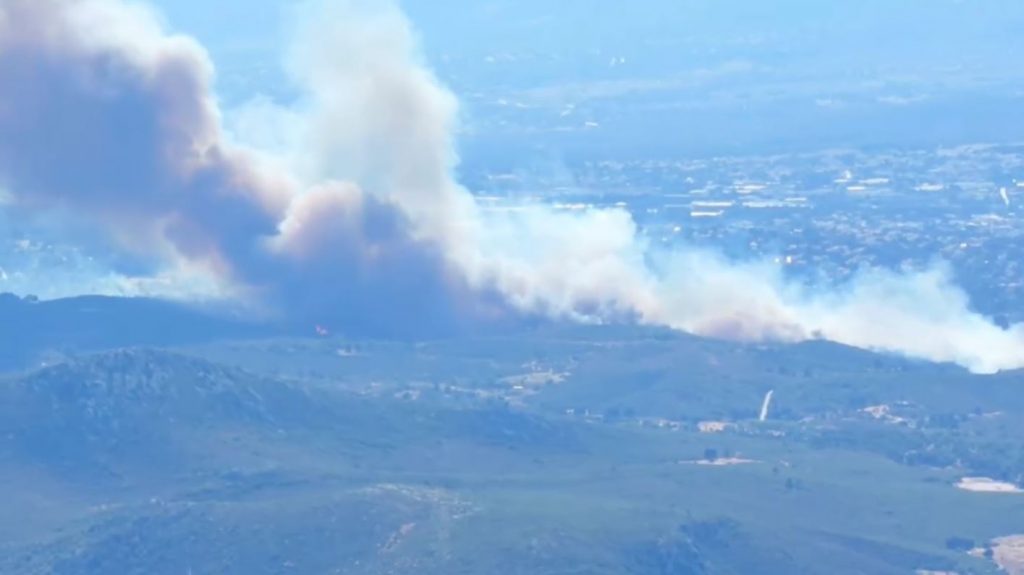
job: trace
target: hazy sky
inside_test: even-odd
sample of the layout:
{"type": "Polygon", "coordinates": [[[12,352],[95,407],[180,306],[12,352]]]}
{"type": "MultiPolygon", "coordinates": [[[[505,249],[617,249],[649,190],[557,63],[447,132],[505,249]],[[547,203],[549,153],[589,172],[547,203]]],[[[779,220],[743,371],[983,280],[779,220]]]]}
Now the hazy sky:
{"type": "MultiPolygon", "coordinates": [[[[606,150],[614,154],[698,154],[708,150],[743,153],[777,147],[820,147],[854,145],[930,145],[1014,139],[1024,121],[1024,69],[1018,64],[1024,57],[1024,3],[1014,0],[847,0],[645,0],[634,2],[603,0],[528,0],[479,2],[464,0],[407,0],[401,3],[417,28],[429,64],[462,100],[466,132],[461,139],[467,158],[521,157],[537,146],[537,126],[550,126],[569,105],[606,127],[614,139],[591,134],[582,142],[562,125],[543,144],[571,156],[606,150]],[[661,131],[687,134],[665,141],[661,131]]],[[[281,74],[280,51],[290,33],[295,0],[157,0],[173,28],[197,36],[212,53],[219,70],[217,91],[229,109],[261,93],[285,101],[293,95],[281,74]]]]}
{"type": "MultiPolygon", "coordinates": [[[[401,3],[420,31],[430,57],[470,60],[507,53],[585,56],[599,51],[637,55],[639,61],[626,64],[641,70],[671,71],[674,66],[718,58],[743,57],[823,75],[838,72],[839,65],[849,67],[843,72],[870,75],[874,70],[895,69],[925,73],[929,67],[973,66],[993,76],[1018,77],[1024,22],[1024,4],[1015,0],[852,0],[823,2],[816,0],[643,0],[636,2],[604,0],[564,0],[558,3],[536,0],[476,2],[467,0],[407,0],[401,3]]],[[[228,67],[238,61],[274,58],[292,1],[272,0],[157,0],[175,28],[194,34],[228,67]]]]}

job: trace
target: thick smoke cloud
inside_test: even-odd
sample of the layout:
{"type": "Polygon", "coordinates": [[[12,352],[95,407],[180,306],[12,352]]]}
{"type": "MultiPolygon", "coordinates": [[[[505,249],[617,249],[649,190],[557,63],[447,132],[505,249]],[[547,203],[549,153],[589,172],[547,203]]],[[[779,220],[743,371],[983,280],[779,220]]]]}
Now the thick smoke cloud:
{"type": "Polygon", "coordinates": [[[357,186],[324,180],[316,189],[303,189],[290,177],[271,173],[276,165],[225,141],[211,87],[213,68],[205,51],[191,39],[164,34],[154,16],[141,7],[116,0],[5,0],[0,11],[0,180],[14,194],[14,210],[61,209],[92,220],[128,250],[157,259],[207,269],[235,287],[240,296],[257,298],[308,321],[341,322],[364,331],[442,329],[458,319],[454,302],[466,292],[458,276],[450,273],[438,247],[414,234],[406,215],[388,198],[365,195],[357,186]]]}
{"type": "Polygon", "coordinates": [[[240,115],[246,120],[231,141],[224,134],[211,87],[212,66],[203,48],[187,38],[167,35],[147,11],[119,0],[5,0],[0,6],[0,187],[9,190],[15,210],[68,210],[96,224],[129,250],[164,264],[206,270],[241,298],[255,300],[304,321],[333,322],[344,330],[433,333],[518,315],[535,315],[588,322],[635,321],[730,339],[796,341],[819,338],[926,359],[955,362],[985,372],[1024,367],[1024,325],[1003,329],[971,310],[967,298],[942,267],[913,274],[868,270],[840,288],[814,289],[786,280],[776,266],[761,262],[734,262],[709,252],[690,250],[665,253],[647,246],[630,215],[621,209],[563,213],[538,204],[504,212],[484,211],[453,178],[458,103],[417,58],[416,40],[404,16],[390,3],[316,2],[305,6],[307,23],[289,55],[290,73],[305,97],[286,108],[264,101],[240,115]],[[236,143],[257,132],[274,146],[236,143]]]}
{"type": "Polygon", "coordinates": [[[32,208],[66,208],[98,219],[125,238],[133,248],[152,250],[173,246],[186,257],[229,266],[235,238],[271,233],[284,199],[273,195],[278,191],[243,159],[220,146],[218,116],[208,88],[213,69],[202,49],[189,39],[165,37],[144,12],[110,3],[9,0],[0,7],[0,91],[0,173],[21,206],[32,208]]]}

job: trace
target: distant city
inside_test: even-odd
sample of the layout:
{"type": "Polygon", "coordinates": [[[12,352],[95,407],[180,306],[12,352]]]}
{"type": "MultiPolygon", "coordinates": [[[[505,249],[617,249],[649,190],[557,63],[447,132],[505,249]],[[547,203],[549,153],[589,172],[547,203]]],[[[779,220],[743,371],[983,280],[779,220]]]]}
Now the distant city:
{"type": "Polygon", "coordinates": [[[877,152],[833,150],[799,154],[709,158],[696,160],[588,161],[564,168],[573,175],[570,183],[563,172],[547,181],[535,173],[495,173],[484,170],[468,173],[470,184],[491,209],[504,209],[527,202],[552,202],[565,211],[614,206],[629,210],[651,241],[669,246],[681,244],[711,248],[738,259],[772,259],[790,274],[813,281],[841,282],[862,268],[917,269],[939,261],[948,262],[978,309],[1003,323],[1024,320],[1021,260],[1024,252],[1021,202],[1024,202],[1024,145],[967,145],[929,150],[877,152]]]}
{"type": "MultiPolygon", "coordinates": [[[[874,151],[830,150],[809,153],[668,160],[589,160],[561,167],[556,173],[541,171],[494,172],[482,166],[464,171],[464,180],[488,210],[500,210],[542,201],[565,211],[615,207],[628,210],[651,242],[669,247],[683,245],[713,249],[738,260],[770,260],[784,267],[787,274],[816,282],[843,282],[861,268],[918,269],[938,261],[950,263],[959,284],[967,291],[977,309],[1004,324],[1024,321],[1024,276],[1020,263],[1024,257],[1024,209],[1024,145],[968,145],[927,150],[874,151]]],[[[159,282],[133,283],[111,273],[103,254],[77,245],[48,242],[33,234],[31,224],[11,225],[0,242],[0,291],[35,292],[41,297],[57,297],[80,290],[83,282],[101,292],[126,293],[160,291],[159,282]],[[31,281],[45,269],[53,280],[44,285],[31,281]]]]}

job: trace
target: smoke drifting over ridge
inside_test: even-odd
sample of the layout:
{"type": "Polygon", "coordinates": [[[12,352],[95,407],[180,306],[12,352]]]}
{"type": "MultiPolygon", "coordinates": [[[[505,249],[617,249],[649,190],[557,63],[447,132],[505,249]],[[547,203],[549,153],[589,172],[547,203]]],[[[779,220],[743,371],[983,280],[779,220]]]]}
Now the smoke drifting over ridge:
{"type": "Polygon", "coordinates": [[[204,49],[191,39],[166,34],[149,11],[121,0],[5,0],[0,7],[0,185],[13,196],[13,210],[64,210],[96,224],[127,250],[163,266],[206,270],[241,297],[261,301],[284,313],[366,331],[431,333],[521,313],[594,322],[630,320],[731,339],[796,341],[819,337],[860,347],[961,364],[982,372],[1024,367],[1024,325],[1003,329],[970,310],[968,299],[942,267],[911,275],[869,270],[839,289],[813,290],[787,281],[775,265],[732,261],[697,249],[664,254],[647,246],[627,211],[610,209],[571,214],[536,205],[510,212],[485,212],[453,178],[457,101],[417,58],[416,40],[405,17],[390,3],[315,2],[306,6],[308,24],[290,54],[291,74],[306,96],[288,108],[264,102],[251,115],[278,145],[260,150],[227,139],[211,86],[213,67],[204,49]]]}

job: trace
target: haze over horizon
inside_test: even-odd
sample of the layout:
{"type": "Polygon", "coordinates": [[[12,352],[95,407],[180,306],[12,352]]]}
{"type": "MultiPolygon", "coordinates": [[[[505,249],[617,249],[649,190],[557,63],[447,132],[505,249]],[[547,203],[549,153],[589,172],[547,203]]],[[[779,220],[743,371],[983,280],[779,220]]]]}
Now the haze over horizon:
{"type": "MultiPolygon", "coordinates": [[[[769,260],[731,258],[706,247],[652,245],[631,213],[619,206],[568,212],[534,199],[504,211],[486,210],[456,178],[460,151],[489,125],[478,121],[481,103],[460,116],[460,102],[429,65],[425,55],[438,56],[446,69],[444,42],[419,33],[398,6],[388,2],[312,2],[288,9],[287,45],[267,64],[282,42],[248,39],[207,38],[225,58],[262,59],[264,71],[282,67],[288,88],[275,94],[257,80],[249,99],[237,92],[226,109],[214,86],[215,61],[206,47],[141,4],[118,0],[8,0],[0,10],[0,176],[4,182],[6,218],[70,228],[54,238],[112,254],[114,283],[166,295],[214,295],[258,305],[270,311],[372,333],[452,333],[468,326],[525,317],[550,317],[587,323],[633,321],[742,341],[799,341],[818,338],[991,372],[1024,367],[1024,324],[1003,326],[976,312],[948,266],[940,262],[915,270],[866,268],[839,284],[796,280],[769,260]]],[[[814,102],[813,110],[849,107],[865,97],[881,108],[905,108],[984,88],[1002,98],[1019,98],[1020,78],[972,65],[966,75],[923,66],[922,77],[904,78],[897,55],[913,47],[886,33],[896,46],[884,63],[841,47],[858,34],[856,18],[845,21],[795,2],[839,48],[831,54],[838,68],[855,71],[858,63],[872,64],[866,72],[796,81],[818,37],[802,45],[800,26],[778,38],[756,39],[743,20],[723,22],[736,29],[778,63],[749,60],[746,47],[724,57],[706,54],[688,73],[656,77],[605,77],[606,69],[632,65],[628,37],[596,49],[603,73],[553,86],[510,75],[509,88],[525,109],[553,106],[572,117],[595,102],[679,91],[697,98],[706,91],[763,105],[758,89],[781,94],[814,102]],[[835,98],[818,93],[825,79],[835,98]],[[827,33],[847,25],[850,35],[827,33]]],[[[964,3],[948,2],[929,13],[932,24],[959,25],[967,43],[990,23],[982,10],[977,30],[957,17],[964,3]]],[[[537,41],[525,55],[514,51],[485,55],[482,65],[525,58],[539,68],[561,65],[537,41]]],[[[995,65],[1008,55],[990,38],[957,55],[995,65]]],[[[604,38],[608,23],[597,17],[594,30],[578,30],[580,48],[604,38]]],[[[481,62],[448,70],[452,85],[475,87],[462,73],[481,62]]],[[[508,7],[498,3],[464,17],[499,18],[508,7]]],[[[692,13],[716,23],[717,9],[696,1],[692,13]]],[[[594,107],[583,126],[606,131],[608,124],[594,107]]],[[[907,6],[892,17],[906,24],[922,13],[907,6]]],[[[533,25],[554,26],[564,14],[557,11],[533,25]]],[[[692,30],[683,38],[698,47],[708,39],[692,30]]],[[[188,21],[187,3],[169,11],[188,21]]],[[[715,133],[707,126],[693,126],[693,133],[715,133]]],[[[647,36],[656,45],[673,35],[647,36]]],[[[646,73],[677,69],[667,63],[646,73]]]]}

